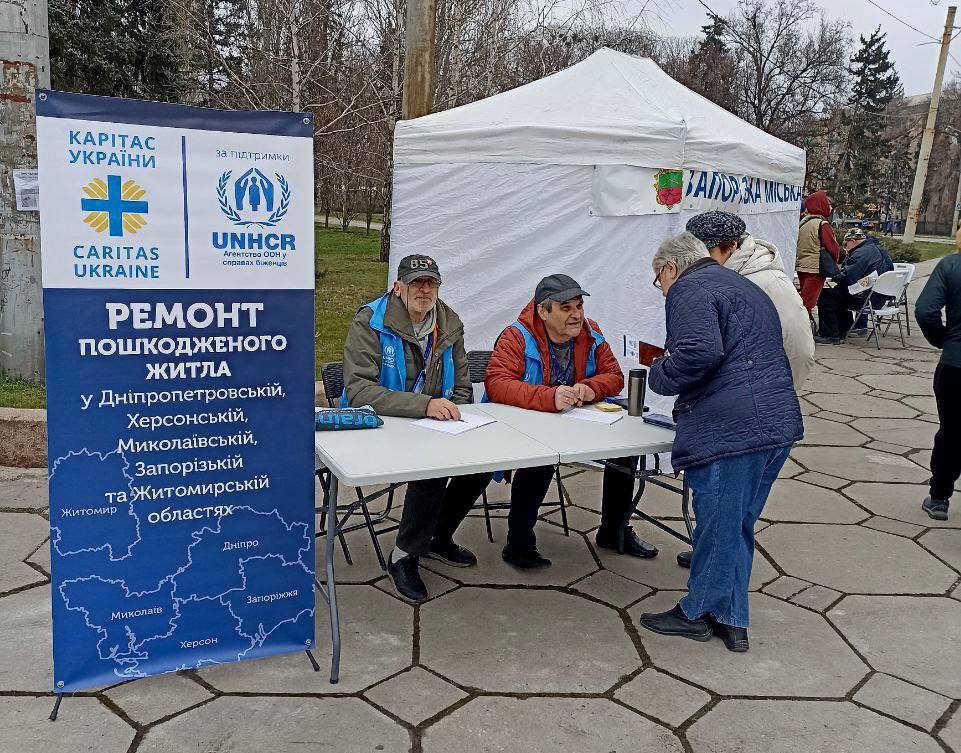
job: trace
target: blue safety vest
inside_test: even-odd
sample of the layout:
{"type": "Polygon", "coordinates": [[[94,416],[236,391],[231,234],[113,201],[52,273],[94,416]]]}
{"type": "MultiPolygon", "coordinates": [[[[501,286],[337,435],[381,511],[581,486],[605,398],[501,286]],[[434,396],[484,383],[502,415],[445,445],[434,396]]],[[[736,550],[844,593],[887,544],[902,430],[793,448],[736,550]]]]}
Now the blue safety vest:
{"type": "MultiPolygon", "coordinates": [[[[394,391],[406,391],[406,380],[407,374],[403,339],[384,324],[384,317],[392,292],[388,291],[383,297],[364,305],[373,312],[369,324],[370,328],[378,333],[381,347],[381,368],[378,382],[382,387],[394,391]]],[[[450,345],[442,352],[442,396],[447,399],[451,398],[454,390],[455,372],[452,353],[454,345],[450,345]]],[[[340,407],[349,407],[345,388],[340,401],[340,407]]]]}

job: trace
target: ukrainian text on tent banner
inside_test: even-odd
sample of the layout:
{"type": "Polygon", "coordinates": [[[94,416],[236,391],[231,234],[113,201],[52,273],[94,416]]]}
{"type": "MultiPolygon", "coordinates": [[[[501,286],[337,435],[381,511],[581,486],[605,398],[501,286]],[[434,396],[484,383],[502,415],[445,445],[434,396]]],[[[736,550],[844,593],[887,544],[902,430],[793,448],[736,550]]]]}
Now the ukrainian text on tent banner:
{"type": "Polygon", "coordinates": [[[313,225],[312,124],[309,116],[294,113],[230,112],[40,90],[37,103],[48,420],[54,674],[54,691],[73,691],[144,676],[311,648],[314,631],[313,418],[313,225]]]}

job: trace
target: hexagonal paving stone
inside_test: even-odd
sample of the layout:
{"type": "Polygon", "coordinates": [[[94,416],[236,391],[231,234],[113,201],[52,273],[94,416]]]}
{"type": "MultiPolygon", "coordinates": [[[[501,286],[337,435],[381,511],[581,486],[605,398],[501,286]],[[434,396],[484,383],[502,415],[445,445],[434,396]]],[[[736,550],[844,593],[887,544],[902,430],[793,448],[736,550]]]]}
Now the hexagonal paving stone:
{"type": "Polygon", "coordinates": [[[651,593],[651,589],[607,570],[601,570],[587,578],[576,582],[571,587],[575,590],[589,595],[615,607],[624,607],[651,593]]]}
{"type": "Polygon", "coordinates": [[[824,473],[853,481],[888,481],[906,483],[926,481],[930,475],[929,471],[903,457],[861,448],[796,447],[792,454],[806,467],[824,473]]]}
{"type": "Polygon", "coordinates": [[[871,677],[867,683],[855,694],[854,700],[886,714],[930,730],[950,705],[951,701],[946,697],[918,687],[886,674],[878,673],[871,677]]]}
{"type": "Polygon", "coordinates": [[[866,417],[911,418],[915,416],[917,411],[899,402],[863,395],[810,394],[806,399],[824,410],[852,417],[866,417]]]}
{"type": "Polygon", "coordinates": [[[560,698],[524,698],[482,697],[473,700],[428,728],[423,735],[423,753],[449,753],[460,750],[476,753],[557,753],[561,751],[575,751],[579,753],[602,753],[644,751],[656,751],[660,753],[680,753],[683,749],[675,736],[668,730],[606,699],[560,698]]]}
{"type": "Polygon", "coordinates": [[[958,575],[934,558],[911,540],[858,526],[841,526],[814,524],[777,524],[766,529],[757,536],[758,542],[788,574],[847,593],[903,594],[908,593],[938,593],[949,590],[958,575]]]}
{"type": "Polygon", "coordinates": [[[628,683],[617,690],[614,695],[616,699],[653,717],[673,728],[677,727],[706,705],[711,699],[710,694],[649,667],[628,683]]]}
{"type": "Polygon", "coordinates": [[[776,521],[838,523],[856,523],[869,516],[865,512],[836,492],[794,480],[778,480],[774,485],[761,515],[762,519],[776,521]]]}
{"type": "Polygon", "coordinates": [[[841,593],[819,585],[814,585],[790,598],[791,602],[817,611],[822,612],[841,597],[841,593]]]}
{"type": "Polygon", "coordinates": [[[47,578],[22,562],[34,552],[49,534],[49,522],[36,514],[4,512],[0,514],[0,593],[11,591],[32,584],[44,582],[47,578]]]}
{"type": "Polygon", "coordinates": [[[924,396],[931,395],[933,390],[931,377],[927,376],[916,376],[905,374],[899,374],[895,376],[887,375],[869,375],[860,377],[860,381],[872,387],[901,395],[915,395],[924,396]]]}
{"type": "Polygon", "coordinates": [[[341,753],[369,753],[373,751],[407,751],[410,745],[409,735],[403,728],[358,698],[311,698],[288,696],[284,697],[222,697],[149,730],[138,749],[138,753],[164,753],[187,750],[239,753],[301,753],[307,749],[341,753]]]}
{"type": "Polygon", "coordinates": [[[779,479],[793,478],[802,472],[802,468],[789,457],[785,462],[778,475],[779,479]]]}
{"type": "MultiPolygon", "coordinates": [[[[722,695],[834,697],[844,696],[869,670],[818,614],[762,594],[752,594],[750,598],[751,624],[749,631],[751,647],[748,653],[734,655],[718,640],[698,644],[680,638],[657,635],[638,627],[642,640],[654,664],[660,668],[722,695]]],[[[632,620],[636,623],[641,613],[663,611],[671,608],[682,594],[678,592],[661,592],[644,600],[630,610],[632,620]]]]}
{"type": "Polygon", "coordinates": [[[805,390],[814,393],[849,394],[865,394],[869,388],[855,379],[849,376],[833,373],[819,368],[816,373],[809,376],[803,385],[805,390]]]}
{"type": "Polygon", "coordinates": [[[54,702],[50,697],[6,697],[0,707],[0,748],[11,753],[50,753],[50,751],[67,749],[73,753],[125,753],[133,740],[135,732],[130,726],[95,698],[72,697],[65,699],[56,723],[47,720],[54,702]]]}
{"type": "Polygon", "coordinates": [[[847,596],[826,615],[876,669],[953,698],[961,698],[961,602],[943,597],[874,596],[847,596]]]}
{"type": "Polygon", "coordinates": [[[922,536],[919,540],[924,546],[936,554],[957,570],[961,572],[961,529],[942,529],[930,531],[922,536]]]}
{"type": "Polygon", "coordinates": [[[933,445],[933,439],[937,428],[926,422],[910,419],[874,419],[862,418],[854,421],[852,425],[861,432],[875,439],[913,449],[930,449],[933,445]]]}
{"type": "Polygon", "coordinates": [[[847,425],[812,416],[805,416],[804,421],[804,439],[798,444],[805,445],[828,446],[859,446],[870,439],[847,425]]]}
{"type": "Polygon", "coordinates": [[[36,692],[48,692],[52,690],[51,623],[51,595],[49,586],[41,586],[0,598],[0,636],[5,637],[0,642],[0,689],[7,691],[36,692]]]}
{"type": "Polygon", "coordinates": [[[817,472],[806,472],[795,477],[797,481],[829,489],[839,489],[851,483],[846,479],[842,479],[817,472]]]}
{"type": "Polygon", "coordinates": [[[910,396],[903,398],[902,402],[926,414],[937,415],[937,408],[935,398],[932,396],[921,397],[923,396],[910,396]]]}
{"type": "Polygon", "coordinates": [[[861,524],[867,527],[876,530],[901,536],[908,538],[914,538],[924,531],[923,527],[886,517],[874,516],[861,524]]]}
{"type": "Polygon", "coordinates": [[[851,359],[845,358],[819,358],[817,362],[834,373],[854,377],[873,374],[899,374],[906,373],[906,370],[894,364],[870,360],[866,358],[851,359]]]}
{"type": "Polygon", "coordinates": [[[372,701],[398,717],[415,726],[434,716],[468,695],[455,686],[420,667],[414,667],[368,690],[363,694],[372,701]]]}
{"type": "Polygon", "coordinates": [[[848,702],[758,700],[725,700],[688,729],[687,736],[695,753],[837,753],[849,753],[856,751],[875,753],[938,753],[942,750],[929,736],[848,702]]]}
{"type": "Polygon", "coordinates": [[[927,527],[961,527],[961,515],[956,514],[954,510],[949,511],[949,521],[937,521],[930,518],[921,508],[921,504],[928,492],[927,485],[869,483],[857,483],[847,488],[844,492],[875,514],[927,527]]]}
{"type": "Polygon", "coordinates": [[[639,665],[640,659],[619,615],[608,607],[568,594],[547,590],[515,589],[480,589],[465,587],[426,604],[420,610],[420,658],[422,664],[461,685],[496,692],[602,692],[639,665]]]}
{"type": "Polygon", "coordinates": [[[45,471],[41,476],[20,476],[13,480],[0,480],[0,508],[26,509],[42,509],[49,506],[48,485],[45,471]]]}
{"type": "Polygon", "coordinates": [[[304,653],[286,654],[267,658],[220,665],[201,670],[199,674],[206,682],[224,692],[285,693],[355,692],[395,674],[412,664],[413,608],[371,586],[346,585],[337,588],[342,640],[342,666],[340,682],[335,686],[330,685],[328,677],[331,648],[327,607],[319,594],[317,598],[315,646],[314,655],[322,668],[314,673],[304,653]]]}
{"type": "Polygon", "coordinates": [[[961,709],[955,711],[952,717],[941,731],[940,736],[942,740],[956,751],[961,750],[961,709]]]}
{"type": "Polygon", "coordinates": [[[451,567],[437,561],[423,559],[423,565],[454,581],[469,584],[504,584],[565,585],[596,571],[598,567],[583,537],[573,531],[570,536],[565,536],[559,527],[539,522],[535,529],[538,549],[554,563],[551,567],[530,571],[513,567],[502,560],[501,553],[506,538],[507,526],[504,520],[492,520],[495,539],[494,545],[488,541],[484,521],[480,519],[466,519],[455,536],[456,541],[476,554],[479,563],[476,567],[464,568],[451,567]]]}
{"type": "Polygon", "coordinates": [[[146,725],[211,698],[212,694],[205,688],[188,677],[176,674],[167,674],[158,676],[144,678],[124,683],[109,690],[104,694],[115,703],[132,719],[140,724],[146,725]]]}

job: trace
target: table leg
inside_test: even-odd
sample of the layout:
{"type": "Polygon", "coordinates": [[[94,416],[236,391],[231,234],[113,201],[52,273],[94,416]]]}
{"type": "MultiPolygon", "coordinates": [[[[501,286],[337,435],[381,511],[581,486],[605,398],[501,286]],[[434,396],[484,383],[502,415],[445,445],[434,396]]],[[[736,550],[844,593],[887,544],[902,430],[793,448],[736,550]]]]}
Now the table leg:
{"type": "Polygon", "coordinates": [[[326,581],[331,631],[332,647],[332,653],[330,683],[334,684],[338,682],[341,650],[341,641],[334,569],[334,557],[338,527],[337,512],[337,505],[339,489],[339,482],[336,475],[330,474],[327,510],[326,543],[325,555],[326,581]]]}

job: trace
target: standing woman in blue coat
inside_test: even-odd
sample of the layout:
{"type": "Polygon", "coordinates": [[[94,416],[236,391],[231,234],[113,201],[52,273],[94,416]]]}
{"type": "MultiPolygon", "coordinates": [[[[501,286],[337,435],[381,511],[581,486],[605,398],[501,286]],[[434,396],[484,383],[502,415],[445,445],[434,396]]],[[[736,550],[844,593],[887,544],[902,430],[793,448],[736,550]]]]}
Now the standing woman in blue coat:
{"type": "Polygon", "coordinates": [[[654,283],[666,297],[666,355],[653,363],[648,384],[659,394],[677,396],[674,411],[677,428],[672,457],[674,470],[683,470],[694,495],[693,504],[697,521],[687,595],[669,612],[641,615],[640,625],[654,632],[705,641],[716,634],[731,651],[748,651],[748,589],[754,554],[754,526],[793,444],[803,437],[801,413],[783,343],[778,313],[770,299],[758,286],[710,258],[704,244],[688,231],[661,244],[653,259],[654,283]]]}

